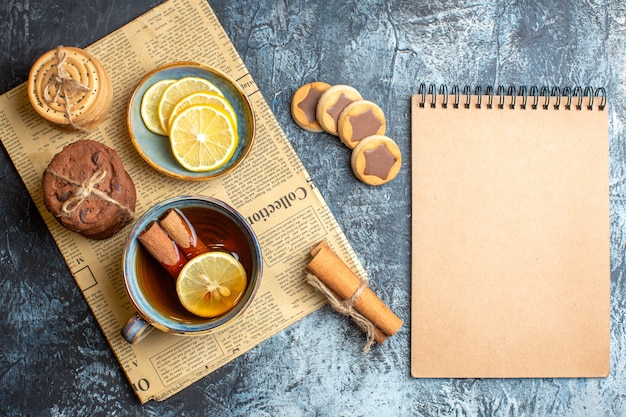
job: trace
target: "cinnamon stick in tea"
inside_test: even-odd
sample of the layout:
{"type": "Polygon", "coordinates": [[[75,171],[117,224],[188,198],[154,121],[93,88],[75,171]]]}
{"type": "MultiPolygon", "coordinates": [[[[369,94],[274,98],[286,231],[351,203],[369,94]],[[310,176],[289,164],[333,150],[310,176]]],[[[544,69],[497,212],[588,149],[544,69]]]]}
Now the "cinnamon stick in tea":
{"type": "Polygon", "coordinates": [[[160,221],[161,226],[173,241],[177,244],[188,259],[192,258],[208,251],[208,248],[198,236],[194,227],[183,213],[176,209],[170,209],[160,221]]]}
{"type": "MultiPolygon", "coordinates": [[[[326,242],[323,241],[310,251],[313,258],[306,268],[312,273],[340,298],[345,300],[351,298],[362,285],[362,281],[335,253],[326,242]]],[[[374,324],[384,335],[375,335],[377,342],[380,337],[384,342],[385,336],[391,336],[397,332],[403,323],[374,293],[371,289],[365,287],[359,297],[355,300],[353,305],[354,309],[374,324]]]]}
{"type": "Polygon", "coordinates": [[[169,274],[176,280],[180,272],[187,261],[187,259],[179,247],[170,238],[157,221],[152,221],[138,236],[137,238],[143,246],[150,254],[154,259],[158,261],[169,274]]]}

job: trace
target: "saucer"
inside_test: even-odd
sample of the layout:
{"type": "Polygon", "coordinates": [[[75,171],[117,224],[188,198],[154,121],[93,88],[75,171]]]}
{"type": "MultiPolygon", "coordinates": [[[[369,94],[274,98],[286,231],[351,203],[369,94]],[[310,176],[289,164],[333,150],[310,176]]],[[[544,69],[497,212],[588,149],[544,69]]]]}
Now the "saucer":
{"type": "Polygon", "coordinates": [[[127,118],[127,125],[131,140],[137,151],[148,164],[161,173],[178,179],[190,181],[204,181],[219,177],[231,171],[241,163],[251,150],[255,136],[255,119],[250,102],[242,89],[235,81],[225,74],[215,69],[191,62],[179,62],[166,65],[150,72],[141,79],[131,97],[128,105],[127,118]],[[142,98],[147,89],[155,83],[164,79],[178,79],[190,76],[205,78],[219,88],[231,104],[237,115],[238,122],[237,126],[239,141],[233,156],[228,163],[214,170],[199,172],[189,171],[179,164],[172,153],[168,137],[156,134],[147,129],[141,117],[140,111],[142,98]]]}

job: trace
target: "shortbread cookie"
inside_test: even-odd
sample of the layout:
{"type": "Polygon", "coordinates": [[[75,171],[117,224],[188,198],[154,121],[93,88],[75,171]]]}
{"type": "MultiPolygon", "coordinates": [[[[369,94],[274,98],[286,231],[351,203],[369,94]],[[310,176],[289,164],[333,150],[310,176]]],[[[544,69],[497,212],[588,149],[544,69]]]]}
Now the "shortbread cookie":
{"type": "Polygon", "coordinates": [[[323,132],[324,130],[319,123],[316,116],[318,102],[321,95],[332,86],[324,82],[312,82],[302,86],[294,93],[291,104],[291,114],[296,124],[303,129],[310,132],[323,132]]]}
{"type": "Polygon", "coordinates": [[[132,179],[125,170],[119,157],[114,150],[101,143],[91,140],[80,140],[67,146],[53,158],[44,173],[42,183],[44,204],[58,222],[67,228],[89,238],[96,239],[103,239],[113,236],[133,219],[136,201],[136,190],[132,179]]]}
{"type": "Polygon", "coordinates": [[[357,100],[346,106],[340,115],[338,121],[338,132],[341,142],[353,150],[363,138],[374,135],[384,135],[386,131],[386,120],[385,115],[381,108],[373,102],[365,100],[357,100]]]}
{"type": "Polygon", "coordinates": [[[351,157],[351,165],[354,173],[358,179],[367,184],[374,185],[380,185],[388,182],[395,178],[399,172],[402,162],[402,158],[400,150],[398,146],[393,140],[386,136],[380,135],[374,135],[362,139],[357,146],[353,149],[351,157]]]}
{"type": "Polygon", "coordinates": [[[341,113],[347,105],[358,100],[363,100],[360,94],[355,88],[345,85],[334,85],[324,92],[321,96],[318,102],[316,114],[317,120],[323,129],[330,134],[338,136],[338,120],[341,113]]]}

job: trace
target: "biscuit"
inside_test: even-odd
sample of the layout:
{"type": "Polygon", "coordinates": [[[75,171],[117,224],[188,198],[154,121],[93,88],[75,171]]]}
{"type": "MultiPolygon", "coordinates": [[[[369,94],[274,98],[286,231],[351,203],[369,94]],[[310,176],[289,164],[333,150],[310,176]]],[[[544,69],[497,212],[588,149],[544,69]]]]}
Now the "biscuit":
{"type": "Polygon", "coordinates": [[[57,127],[63,130],[74,131],[90,131],[103,121],[107,114],[111,105],[113,96],[113,90],[110,78],[104,67],[94,56],[78,48],[61,46],[47,52],[37,59],[30,70],[27,85],[28,96],[32,106],[37,113],[57,127]]]}
{"type": "Polygon", "coordinates": [[[338,135],[338,128],[337,124],[340,115],[347,105],[358,100],[363,100],[360,94],[355,88],[345,85],[334,85],[324,92],[319,99],[316,112],[316,117],[318,122],[325,131],[336,136],[338,135]]]}
{"type": "Polygon", "coordinates": [[[61,225],[86,237],[99,240],[111,237],[132,220],[136,202],[136,190],[132,179],[125,170],[119,157],[114,150],[101,143],[91,140],[80,140],[65,147],[62,151],[55,155],[44,172],[42,182],[44,204],[61,225]]]}
{"type": "Polygon", "coordinates": [[[400,150],[398,146],[393,140],[386,136],[380,135],[374,135],[362,139],[357,146],[353,149],[351,157],[351,165],[354,173],[358,179],[367,184],[372,185],[380,185],[388,182],[395,178],[399,172],[402,162],[402,158],[400,150]]]}
{"type": "Polygon", "coordinates": [[[341,142],[353,150],[363,138],[374,135],[384,135],[386,131],[386,120],[385,115],[381,108],[373,102],[365,100],[351,102],[341,113],[338,120],[338,132],[341,142]]]}
{"type": "Polygon", "coordinates": [[[331,87],[330,84],[322,82],[312,82],[302,86],[294,93],[291,104],[291,114],[296,124],[303,129],[310,132],[323,132],[324,130],[317,120],[316,112],[319,99],[323,93],[331,87]]]}

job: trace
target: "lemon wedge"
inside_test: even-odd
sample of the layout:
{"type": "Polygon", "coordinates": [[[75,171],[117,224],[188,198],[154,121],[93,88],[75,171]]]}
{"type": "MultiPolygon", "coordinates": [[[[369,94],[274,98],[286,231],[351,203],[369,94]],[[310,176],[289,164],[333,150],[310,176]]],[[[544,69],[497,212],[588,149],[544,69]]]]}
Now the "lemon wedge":
{"type": "Polygon", "coordinates": [[[152,132],[160,135],[167,136],[167,133],[161,128],[161,124],[158,115],[158,107],[164,91],[170,85],[177,81],[174,79],[164,79],[158,81],[149,87],[145,92],[141,100],[140,113],[142,119],[146,127],[152,132]]]}
{"type": "Polygon", "coordinates": [[[186,169],[196,172],[210,171],[222,167],[232,158],[238,142],[238,137],[231,120],[226,114],[209,105],[192,105],[179,113],[173,120],[170,128],[169,135],[172,152],[176,160],[186,169]]]}
{"type": "Polygon", "coordinates": [[[247,286],[247,277],[246,272],[241,263],[232,255],[228,253],[215,251],[204,253],[193,258],[184,266],[179,275],[176,284],[177,294],[182,305],[190,312],[201,317],[216,317],[224,314],[233,308],[241,298],[247,286]]]}

